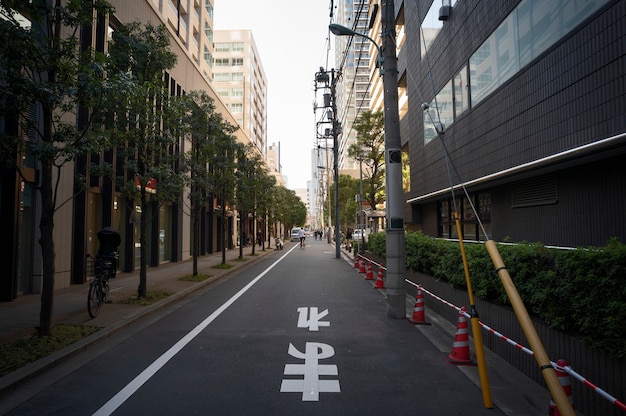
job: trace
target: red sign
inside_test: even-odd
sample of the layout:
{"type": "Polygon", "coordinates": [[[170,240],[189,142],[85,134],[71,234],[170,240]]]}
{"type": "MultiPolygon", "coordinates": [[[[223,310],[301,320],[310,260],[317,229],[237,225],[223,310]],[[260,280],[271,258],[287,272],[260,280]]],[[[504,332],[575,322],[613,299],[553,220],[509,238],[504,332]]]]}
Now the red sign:
{"type": "MultiPolygon", "coordinates": [[[[147,182],[145,187],[147,192],[151,193],[156,194],[156,190],[157,184],[156,179],[152,178],[149,178],[147,182]]],[[[136,184],[138,188],[141,188],[141,184],[138,176],[136,176],[136,184]]]]}

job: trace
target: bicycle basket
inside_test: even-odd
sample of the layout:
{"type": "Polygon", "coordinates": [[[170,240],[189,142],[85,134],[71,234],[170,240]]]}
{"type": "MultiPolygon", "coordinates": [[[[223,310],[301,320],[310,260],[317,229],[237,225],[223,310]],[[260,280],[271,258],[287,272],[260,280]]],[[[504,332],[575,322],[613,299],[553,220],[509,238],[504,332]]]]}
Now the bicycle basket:
{"type": "Polygon", "coordinates": [[[85,272],[86,280],[89,280],[94,278],[95,274],[95,259],[91,258],[87,258],[86,261],[85,268],[85,272]]]}
{"type": "Polygon", "coordinates": [[[106,278],[115,278],[116,274],[117,262],[117,254],[111,255],[96,255],[96,273],[106,276],[106,278]]]}

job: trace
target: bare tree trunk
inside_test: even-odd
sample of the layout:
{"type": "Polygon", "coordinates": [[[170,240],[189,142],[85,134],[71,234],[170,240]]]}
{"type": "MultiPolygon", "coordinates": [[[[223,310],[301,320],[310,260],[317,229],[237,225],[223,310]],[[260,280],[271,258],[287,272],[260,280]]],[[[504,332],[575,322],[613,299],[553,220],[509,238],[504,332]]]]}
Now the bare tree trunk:
{"type": "Polygon", "coordinates": [[[252,243],[253,241],[251,254],[254,255],[257,242],[257,224],[254,210],[253,212],[252,219],[252,243]]]}
{"type": "Polygon", "coordinates": [[[226,264],[226,228],[227,222],[225,205],[224,205],[221,210],[222,214],[222,225],[220,235],[221,233],[222,245],[222,263],[220,264],[226,264]]]}
{"type": "Polygon", "coordinates": [[[145,298],[147,293],[147,265],[146,267],[147,253],[146,245],[147,241],[148,209],[149,204],[147,202],[145,184],[142,184],[141,195],[141,206],[142,208],[140,226],[140,282],[138,288],[138,298],[145,298]]]}
{"type": "Polygon", "coordinates": [[[41,302],[39,329],[38,333],[42,336],[46,336],[51,335],[55,277],[55,262],[56,256],[53,236],[54,226],[54,203],[52,185],[52,162],[44,158],[41,162],[42,167],[41,184],[41,194],[42,212],[39,226],[41,234],[39,241],[42,252],[43,268],[41,302]]]}
{"type": "Polygon", "coordinates": [[[193,261],[193,276],[197,276],[198,272],[199,237],[199,229],[198,224],[199,210],[195,205],[192,209],[191,223],[191,227],[193,234],[193,251],[192,255],[193,261]]]}
{"type": "Polygon", "coordinates": [[[240,241],[239,248],[239,259],[243,259],[243,247],[245,243],[244,232],[243,220],[244,216],[244,212],[240,212],[240,219],[239,240],[240,241]]]}
{"type": "MultiPolygon", "coordinates": [[[[52,326],[55,274],[55,266],[56,256],[53,236],[54,228],[55,198],[53,187],[53,160],[44,156],[41,160],[41,196],[42,212],[40,222],[40,228],[41,236],[39,241],[42,251],[43,268],[42,273],[42,286],[39,335],[47,336],[51,334],[52,326]]],[[[42,102],[43,116],[43,141],[52,142],[53,128],[53,109],[49,107],[48,103],[42,102]]],[[[46,37],[53,38],[54,46],[58,51],[60,39],[60,19],[57,15],[53,30],[50,22],[46,22],[46,37]]],[[[51,66],[42,75],[51,86],[56,82],[57,68],[51,66]]],[[[56,0],[56,10],[60,10],[60,1],[56,0]]]]}

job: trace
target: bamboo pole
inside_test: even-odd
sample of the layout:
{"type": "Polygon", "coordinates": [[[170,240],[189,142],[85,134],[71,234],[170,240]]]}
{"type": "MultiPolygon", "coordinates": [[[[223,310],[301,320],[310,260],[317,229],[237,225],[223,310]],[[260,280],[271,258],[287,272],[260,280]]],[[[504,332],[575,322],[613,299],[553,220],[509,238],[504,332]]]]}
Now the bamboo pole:
{"type": "Polygon", "coordinates": [[[512,306],[534,354],[536,360],[554,401],[562,416],[575,416],[575,412],[567,397],[563,388],[557,378],[556,373],[550,362],[546,352],[525,307],[513,282],[506,268],[498,250],[493,240],[488,240],[485,245],[494,265],[512,306]]]}
{"type": "Polygon", "coordinates": [[[489,409],[493,408],[493,403],[487,369],[479,320],[478,313],[475,306],[466,252],[464,247],[462,230],[459,218],[459,213],[455,211],[454,214],[459,240],[465,275],[470,305],[470,319],[475,348],[482,394],[484,407],[489,409]]]}

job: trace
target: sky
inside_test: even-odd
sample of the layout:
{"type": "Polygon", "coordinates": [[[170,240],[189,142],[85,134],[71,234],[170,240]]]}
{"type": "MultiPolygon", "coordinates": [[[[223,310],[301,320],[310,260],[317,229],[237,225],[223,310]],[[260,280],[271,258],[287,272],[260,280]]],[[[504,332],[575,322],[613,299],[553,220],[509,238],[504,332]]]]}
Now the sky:
{"type": "Polygon", "coordinates": [[[282,171],[289,189],[306,188],[311,176],[311,150],[314,146],[315,134],[315,119],[313,110],[314,94],[314,76],[321,66],[327,68],[327,62],[333,62],[328,60],[328,25],[330,21],[330,0],[293,0],[289,1],[269,0],[214,0],[214,26],[216,30],[251,30],[268,82],[267,120],[268,144],[280,142],[282,171]]]}

